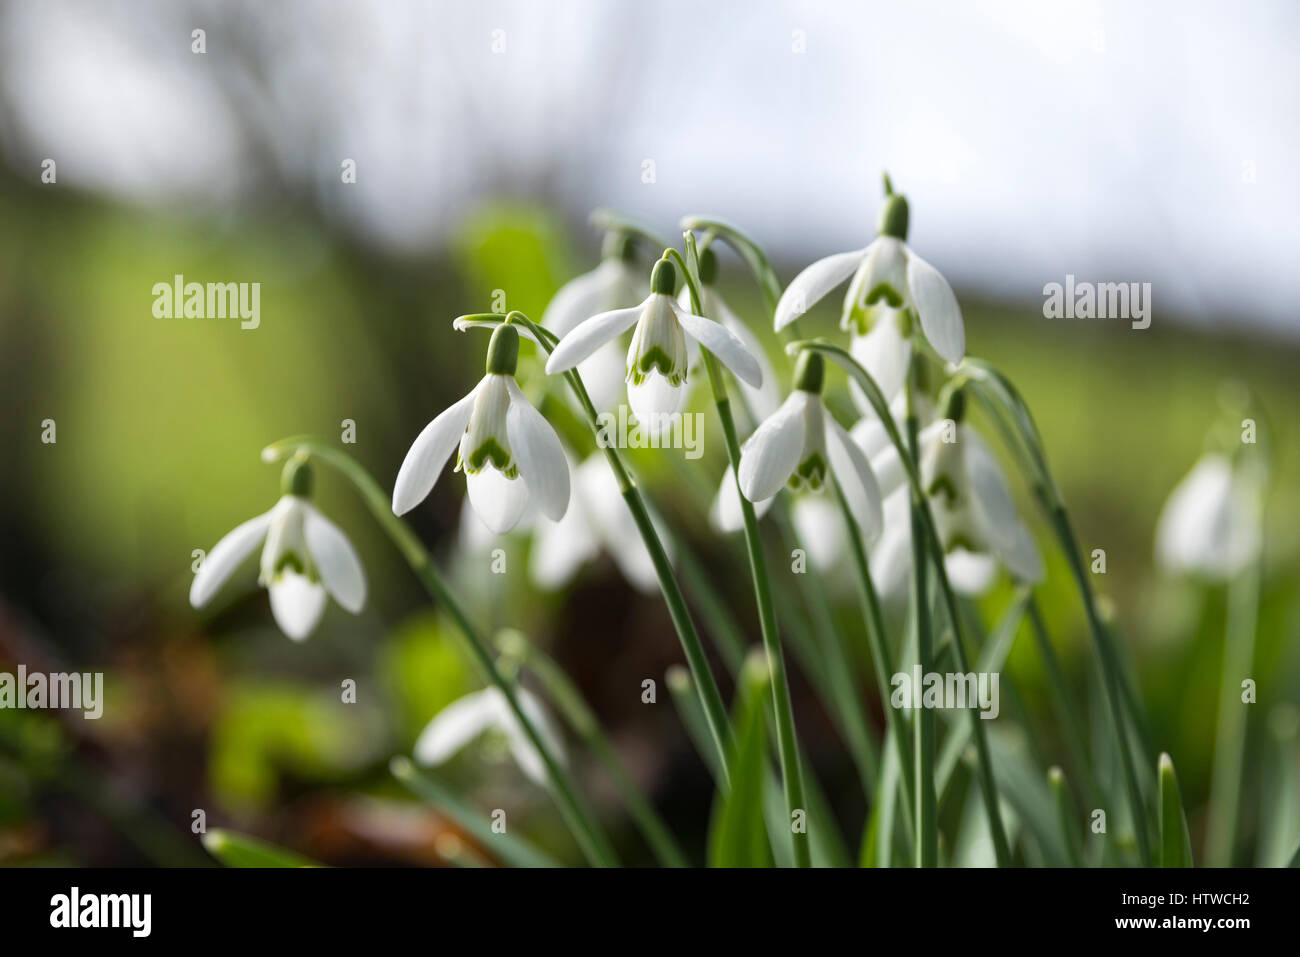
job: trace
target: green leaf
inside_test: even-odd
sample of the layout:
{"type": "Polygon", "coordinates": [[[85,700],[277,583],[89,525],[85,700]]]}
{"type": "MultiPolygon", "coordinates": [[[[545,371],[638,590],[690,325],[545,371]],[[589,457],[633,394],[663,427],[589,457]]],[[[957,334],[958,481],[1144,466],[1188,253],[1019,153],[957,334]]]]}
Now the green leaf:
{"type": "Polygon", "coordinates": [[[210,854],[227,867],[244,868],[311,868],[324,866],[316,862],[295,853],[256,838],[223,829],[213,829],[204,834],[201,841],[210,854]]]}
{"type": "Polygon", "coordinates": [[[1188,829],[1174,766],[1168,753],[1161,753],[1159,759],[1160,867],[1194,867],[1188,829]]]}
{"type": "Polygon", "coordinates": [[[479,842],[491,853],[510,866],[525,868],[548,868],[561,866],[555,860],[524,839],[510,833],[494,831],[491,822],[480,813],[461,802],[454,794],[431,775],[418,771],[409,759],[395,756],[390,763],[390,772],[413,793],[429,802],[479,842]]]}
{"type": "Polygon", "coordinates": [[[1082,866],[1082,859],[1079,838],[1078,822],[1074,806],[1063,771],[1060,767],[1052,766],[1048,771],[1048,782],[1056,808],[1062,838],[1071,866],[1077,868],[1082,866]]]}
{"type": "Polygon", "coordinates": [[[770,676],[764,653],[756,650],[746,658],[740,678],[740,692],[734,718],[737,736],[731,763],[733,770],[730,793],[718,795],[708,837],[708,862],[711,867],[766,867],[772,865],[772,854],[763,815],[764,782],[766,766],[766,717],[765,696],[768,692],[770,676]]]}

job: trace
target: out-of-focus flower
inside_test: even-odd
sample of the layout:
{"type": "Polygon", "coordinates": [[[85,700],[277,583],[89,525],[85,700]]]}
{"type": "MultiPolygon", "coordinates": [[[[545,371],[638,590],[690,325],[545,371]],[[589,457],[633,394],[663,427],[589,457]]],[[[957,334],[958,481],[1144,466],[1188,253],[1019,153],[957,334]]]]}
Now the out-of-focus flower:
{"type": "Polygon", "coordinates": [[[881,530],[881,493],[868,460],[826,408],[820,394],[824,379],[824,363],[819,353],[805,352],[799,357],[794,390],[775,413],[762,422],[742,448],[737,474],[740,491],[753,503],[767,502],[786,486],[797,492],[820,493],[832,476],[839,485],[864,538],[871,542],[881,530]]]}
{"type": "Polygon", "coordinates": [[[281,498],[271,510],[239,525],[220,540],[206,556],[192,583],[189,599],[194,608],[204,607],[250,553],[262,543],[259,584],[268,590],[273,615],[280,629],[293,641],[302,641],[317,627],[329,596],[353,614],[361,612],[368,590],[362,565],[346,535],[310,503],[312,473],[305,459],[295,456],[284,468],[281,498]]]}
{"type": "Polygon", "coordinates": [[[1212,451],[1204,455],[1172,491],[1159,518],[1156,534],[1156,559],[1162,568],[1171,573],[1196,575],[1214,581],[1227,581],[1256,557],[1260,547],[1258,492],[1226,455],[1212,451]]]}
{"type": "Polygon", "coordinates": [[[635,326],[626,364],[629,403],[641,426],[653,435],[668,427],[673,414],[680,412],[685,402],[689,363],[687,339],[693,339],[707,349],[744,382],[756,387],[762,384],[762,372],[758,362],[738,337],[724,326],[680,307],[673,296],[677,276],[672,263],[661,259],[652,271],[650,295],[638,306],[598,314],[582,322],[559,342],[547,362],[546,371],[553,374],[570,370],[608,342],[635,326]]]}
{"type": "Polygon", "coordinates": [[[858,348],[872,362],[867,367],[884,388],[903,373],[910,350],[911,325],[900,323],[908,312],[918,317],[923,335],[938,354],[952,363],[962,360],[965,347],[964,323],[954,292],[941,274],[907,247],[908,207],[902,195],[888,195],[878,223],[878,237],[864,249],[831,255],[808,266],[790,283],[777,306],[774,327],[779,331],[801,315],[843,281],[852,278],[843,306],[842,326],[871,341],[858,348]]]}
{"type": "Polygon", "coordinates": [[[523,395],[515,380],[519,338],[514,326],[501,325],[494,329],[487,356],[487,373],[470,393],[436,417],[416,438],[401,467],[395,484],[392,509],[401,516],[426,498],[453,449],[459,447],[457,469],[465,471],[469,499],[475,511],[492,532],[502,533],[515,527],[531,497],[542,514],[556,522],[564,516],[569,502],[570,486],[568,463],[554,429],[523,395]]]}
{"type": "MultiPolygon", "coordinates": [[[[512,710],[504,694],[494,685],[456,700],[439,712],[422,731],[413,750],[417,762],[426,766],[436,766],[445,762],[471,742],[485,734],[496,734],[523,773],[534,782],[545,785],[547,778],[545,763],[512,710]]],[[[542,738],[551,754],[562,760],[564,752],[562,741],[541,702],[524,688],[517,686],[514,691],[521,709],[542,738]]]]}
{"type": "Polygon", "coordinates": [[[596,558],[602,549],[610,555],[627,581],[639,590],[649,593],[658,590],[658,578],[651,558],[630,511],[624,506],[617,482],[601,452],[595,452],[574,470],[575,500],[562,521],[552,524],[539,524],[535,530],[529,565],[530,578],[543,590],[556,590],[569,583],[583,564],[596,558]]]}
{"type": "MultiPolygon", "coordinates": [[[[635,261],[636,244],[633,238],[622,233],[612,232],[607,235],[603,259],[595,269],[573,279],[560,288],[545,309],[540,323],[561,339],[587,318],[608,310],[630,307],[644,299],[648,291],[643,272],[637,268],[635,261]]],[[[623,355],[617,344],[611,341],[595,351],[576,367],[597,411],[605,411],[613,406],[622,390],[625,373],[623,355]]]]}
{"type": "MultiPolygon", "coordinates": [[[[992,586],[1000,563],[1019,581],[1040,582],[1044,574],[1042,556],[1028,528],[1020,518],[1001,467],[977,431],[963,420],[960,392],[948,406],[948,416],[928,424],[918,437],[922,481],[945,555],[945,569],[954,588],[966,594],[981,595],[992,586]]],[[[873,553],[872,567],[882,594],[901,588],[911,564],[911,533],[908,489],[903,484],[905,475],[896,449],[891,445],[878,451],[871,461],[886,494],[884,531],[873,553]]],[[[876,430],[863,430],[863,441],[872,441],[876,430]]]]}

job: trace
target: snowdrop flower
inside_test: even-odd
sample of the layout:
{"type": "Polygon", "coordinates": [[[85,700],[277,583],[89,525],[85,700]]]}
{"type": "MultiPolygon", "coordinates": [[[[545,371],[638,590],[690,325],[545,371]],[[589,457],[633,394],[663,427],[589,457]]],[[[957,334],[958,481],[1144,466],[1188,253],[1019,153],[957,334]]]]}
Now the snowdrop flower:
{"type": "Polygon", "coordinates": [[[676,281],[675,268],[670,261],[660,260],[652,271],[650,295],[638,306],[598,314],[582,322],[560,341],[547,361],[546,372],[553,374],[567,371],[595,352],[597,348],[635,326],[626,364],[629,403],[641,426],[653,435],[667,427],[673,414],[680,412],[685,402],[688,373],[688,337],[707,349],[744,382],[756,387],[762,384],[762,372],[757,360],[734,333],[718,323],[681,308],[673,297],[676,281]]]}
{"type": "MultiPolygon", "coordinates": [[[[503,692],[493,685],[454,701],[437,714],[421,733],[414,748],[414,758],[425,767],[443,764],[472,741],[485,734],[495,734],[499,743],[503,743],[522,772],[535,783],[546,785],[547,773],[544,761],[512,710],[503,692]]],[[[562,741],[540,701],[524,688],[517,686],[514,691],[521,708],[546,744],[550,752],[558,758],[563,755],[562,741]]]]}
{"type": "MultiPolygon", "coordinates": [[[[715,285],[717,274],[717,255],[711,248],[706,247],[699,253],[699,272],[703,314],[717,321],[734,334],[757,361],[760,369],[761,383],[755,387],[742,381],[740,391],[755,422],[761,421],[775,412],[782,400],[777,379],[761,343],[747,323],[740,319],[724,300],[715,285]]],[[[680,308],[690,310],[689,288],[683,288],[678,297],[680,308]]],[[[688,341],[688,354],[693,371],[697,363],[699,349],[692,349],[693,341],[688,341]]]]}
{"type": "Polygon", "coordinates": [[[652,593],[659,589],[658,577],[652,560],[631,513],[624,505],[617,481],[602,453],[596,452],[574,469],[575,501],[561,521],[551,524],[539,524],[535,531],[529,565],[530,578],[538,587],[548,591],[557,590],[572,580],[583,564],[596,558],[602,549],[610,555],[627,581],[643,592],[652,593]]]}
{"type": "Polygon", "coordinates": [[[465,470],[470,504],[489,529],[499,534],[516,526],[531,498],[543,515],[557,522],[566,513],[570,491],[568,463],[554,429],[528,401],[515,382],[518,352],[518,333],[513,326],[503,324],[494,329],[488,350],[486,375],[466,396],[437,416],[417,437],[400,468],[394,488],[392,508],[395,514],[404,514],[428,496],[453,449],[459,448],[456,470],[465,470]]]}
{"type": "MultiPolygon", "coordinates": [[[[993,585],[999,563],[1020,581],[1036,583],[1043,579],[1043,561],[1033,537],[1020,518],[1001,468],[977,431],[963,421],[964,402],[960,391],[954,393],[946,408],[947,415],[923,429],[918,438],[921,460],[921,478],[945,555],[945,568],[955,589],[966,594],[981,595],[993,585]]],[[[882,570],[881,592],[892,591],[901,585],[911,562],[911,540],[909,496],[897,450],[890,446],[872,458],[887,494],[885,527],[871,565],[882,570]]]]}
{"type": "Polygon", "coordinates": [[[821,395],[824,378],[824,363],[819,353],[802,352],[795,370],[795,389],[775,413],[762,422],[742,448],[737,476],[740,491],[755,504],[769,501],[786,485],[796,492],[821,493],[831,475],[839,484],[863,536],[870,542],[881,532],[881,493],[866,457],[825,407],[821,395]]]}
{"type": "MultiPolygon", "coordinates": [[[[618,232],[610,232],[606,237],[602,261],[594,270],[577,277],[560,288],[545,309],[540,323],[561,339],[587,318],[606,310],[631,306],[644,299],[648,291],[642,272],[635,265],[636,244],[634,238],[618,232]]],[[[598,411],[608,410],[614,405],[623,386],[624,368],[622,355],[616,343],[610,342],[594,352],[577,367],[594,405],[598,411]]]]}
{"type": "Polygon", "coordinates": [[[846,279],[852,278],[844,303],[841,325],[863,339],[856,353],[885,390],[887,384],[897,390],[910,353],[913,328],[907,319],[916,316],[926,339],[938,354],[950,362],[960,362],[965,352],[964,327],[960,309],[951,287],[937,270],[910,250],[905,241],[908,227],[908,206],[904,196],[889,194],[879,220],[877,238],[864,249],[831,255],[810,265],[790,283],[777,306],[774,326],[779,332],[846,279]]]}
{"type": "Polygon", "coordinates": [[[304,457],[296,456],[286,464],[282,479],[282,497],[271,510],[239,525],[218,542],[203,561],[190,589],[190,602],[195,609],[204,607],[250,553],[262,543],[259,584],[268,589],[273,616],[283,632],[293,641],[302,641],[313,631],[321,618],[328,596],[356,615],[364,605],[368,587],[361,564],[346,535],[325,517],[310,503],[312,472],[304,457]]]}
{"type": "Polygon", "coordinates": [[[1218,452],[1211,452],[1204,455],[1172,491],[1159,518],[1156,533],[1156,559],[1164,569],[1175,574],[1197,575],[1212,581],[1226,581],[1240,571],[1257,555],[1260,545],[1257,495],[1239,468],[1235,469],[1228,457],[1218,452]]]}

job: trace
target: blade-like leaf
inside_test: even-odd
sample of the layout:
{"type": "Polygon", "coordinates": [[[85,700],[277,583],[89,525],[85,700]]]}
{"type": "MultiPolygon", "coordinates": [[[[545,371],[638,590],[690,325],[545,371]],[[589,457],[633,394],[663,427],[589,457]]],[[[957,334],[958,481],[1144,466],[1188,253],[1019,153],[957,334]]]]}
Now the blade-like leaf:
{"type": "Polygon", "coordinates": [[[323,866],[318,863],[295,853],[256,838],[222,829],[213,829],[204,834],[201,842],[211,855],[227,867],[244,868],[310,868],[323,866]]]}
{"type": "Polygon", "coordinates": [[[765,696],[769,691],[770,673],[763,652],[754,652],[747,658],[742,670],[734,723],[737,731],[730,793],[717,797],[708,838],[708,860],[711,867],[765,867],[772,865],[772,854],[763,815],[764,783],[766,764],[766,717],[765,696]]]}
{"type": "Polygon", "coordinates": [[[1168,753],[1161,753],[1159,760],[1160,857],[1160,867],[1194,867],[1188,829],[1174,766],[1168,753]]]}
{"type": "Polygon", "coordinates": [[[560,866],[556,861],[519,836],[505,832],[494,831],[491,823],[478,812],[459,801],[455,795],[432,776],[418,771],[408,758],[396,757],[390,763],[390,769],[394,776],[413,793],[435,805],[438,810],[481,843],[484,848],[509,866],[525,868],[547,868],[560,866]]]}

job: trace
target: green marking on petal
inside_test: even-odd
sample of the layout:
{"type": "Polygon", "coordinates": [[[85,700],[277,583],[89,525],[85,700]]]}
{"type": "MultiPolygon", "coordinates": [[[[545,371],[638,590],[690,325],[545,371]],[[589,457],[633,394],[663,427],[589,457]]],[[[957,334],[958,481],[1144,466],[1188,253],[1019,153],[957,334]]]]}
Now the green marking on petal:
{"type": "Polygon", "coordinates": [[[490,464],[511,479],[517,472],[517,467],[513,464],[511,455],[495,438],[489,437],[480,444],[470,455],[467,463],[463,463],[467,473],[476,473],[481,471],[490,464]]]}
{"type": "Polygon", "coordinates": [[[796,491],[806,489],[814,492],[819,491],[824,487],[827,470],[826,463],[820,453],[815,452],[800,464],[787,483],[789,487],[796,491]]]}
{"type": "Polygon", "coordinates": [[[883,282],[878,284],[869,291],[864,301],[866,305],[871,305],[883,300],[890,306],[894,308],[902,308],[904,301],[902,295],[887,282],[883,282]]]}
{"type": "Polygon", "coordinates": [[[928,496],[934,498],[942,497],[949,508],[956,504],[958,496],[957,489],[950,476],[942,474],[935,477],[926,490],[928,496]]]}
{"type": "Polygon", "coordinates": [[[661,348],[657,346],[652,346],[643,354],[639,358],[637,371],[642,374],[648,374],[656,368],[663,376],[671,378],[675,371],[675,361],[661,348]]]}

